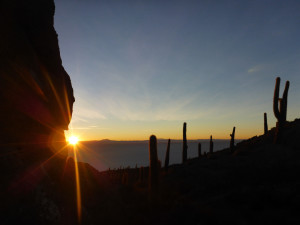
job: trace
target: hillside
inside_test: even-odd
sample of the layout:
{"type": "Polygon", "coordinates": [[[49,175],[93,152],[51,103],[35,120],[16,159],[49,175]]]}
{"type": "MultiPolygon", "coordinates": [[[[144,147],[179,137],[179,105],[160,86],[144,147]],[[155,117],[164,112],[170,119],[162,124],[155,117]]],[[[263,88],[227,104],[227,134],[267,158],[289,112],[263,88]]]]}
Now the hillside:
{"type": "MultiPolygon", "coordinates": [[[[163,168],[160,172],[159,192],[155,196],[149,194],[147,174],[148,168],[144,168],[142,177],[139,168],[133,169],[99,172],[86,163],[78,163],[80,178],[82,209],[82,224],[222,224],[226,223],[235,224],[298,224],[300,219],[296,209],[300,204],[300,196],[298,191],[300,186],[299,172],[300,168],[300,149],[298,143],[300,128],[300,119],[288,123],[284,136],[284,145],[272,145],[274,130],[270,130],[267,134],[244,141],[237,145],[235,153],[231,154],[227,148],[210,156],[188,160],[185,164],[170,166],[167,173],[163,168]]],[[[22,193],[8,198],[4,196],[6,206],[2,224],[16,224],[22,221],[27,221],[31,224],[76,224],[77,218],[74,159],[69,158],[65,167],[63,174],[53,165],[46,168],[48,175],[43,177],[37,186],[26,192],[22,189],[22,193]]]]}

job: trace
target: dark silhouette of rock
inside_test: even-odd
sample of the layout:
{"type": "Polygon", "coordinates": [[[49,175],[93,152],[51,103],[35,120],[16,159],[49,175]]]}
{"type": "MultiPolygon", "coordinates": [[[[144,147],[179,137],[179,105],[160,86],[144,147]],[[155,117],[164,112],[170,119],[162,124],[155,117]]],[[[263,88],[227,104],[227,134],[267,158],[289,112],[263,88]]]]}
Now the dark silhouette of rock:
{"type": "Polygon", "coordinates": [[[53,26],[53,22],[55,6],[53,0],[30,0],[26,1],[18,0],[2,0],[0,10],[0,24],[1,28],[0,43],[0,100],[1,104],[0,119],[1,132],[0,137],[1,150],[2,154],[10,155],[10,152],[15,152],[22,151],[22,157],[26,158],[26,161],[34,161],[48,157],[55,152],[59,151],[64,141],[64,130],[68,129],[68,125],[71,118],[74,99],[70,77],[63,68],[59,50],[57,34],[53,26]],[[37,149],[51,149],[52,153],[46,150],[40,151],[37,149]],[[46,154],[43,157],[38,155],[46,154]]]}
{"type": "MultiPolygon", "coordinates": [[[[30,217],[26,210],[34,204],[34,199],[30,203],[31,198],[41,200],[38,196],[41,181],[63,171],[63,167],[68,153],[66,147],[64,132],[68,127],[71,118],[74,99],[70,77],[63,68],[59,50],[57,34],[53,26],[55,6],[53,0],[0,0],[0,97],[0,156],[1,184],[0,188],[1,196],[1,203],[0,208],[8,210],[0,212],[16,213],[10,209],[23,210],[24,216],[30,217]],[[18,207],[22,201],[29,201],[22,209],[18,207]],[[54,172],[51,176],[48,172],[54,168],[54,172]]],[[[1,224],[6,224],[6,221],[1,219],[1,224]]],[[[31,224],[39,223],[32,219],[31,224]]],[[[53,218],[57,216],[54,209],[53,218]]]]}

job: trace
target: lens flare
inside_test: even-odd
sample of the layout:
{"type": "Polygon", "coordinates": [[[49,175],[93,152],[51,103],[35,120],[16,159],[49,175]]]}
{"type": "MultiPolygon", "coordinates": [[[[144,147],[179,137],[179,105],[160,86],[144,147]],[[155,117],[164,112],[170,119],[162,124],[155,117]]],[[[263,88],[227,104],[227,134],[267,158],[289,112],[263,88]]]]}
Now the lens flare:
{"type": "Polygon", "coordinates": [[[69,137],[68,142],[73,145],[76,145],[77,144],[79,140],[78,137],[74,136],[70,136],[72,137],[69,137]]]}
{"type": "Polygon", "coordinates": [[[81,197],[80,180],[79,171],[78,167],[78,163],[77,156],[75,148],[76,148],[75,144],[73,144],[74,159],[75,163],[75,168],[76,184],[76,189],[77,205],[78,222],[80,225],[81,223],[81,197]]]}

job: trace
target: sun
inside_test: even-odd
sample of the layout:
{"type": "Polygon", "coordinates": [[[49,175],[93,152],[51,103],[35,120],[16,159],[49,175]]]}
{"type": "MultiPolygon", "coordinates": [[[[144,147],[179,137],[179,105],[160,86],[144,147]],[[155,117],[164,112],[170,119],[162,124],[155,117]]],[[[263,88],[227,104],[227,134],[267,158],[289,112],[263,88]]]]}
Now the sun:
{"type": "Polygon", "coordinates": [[[74,136],[70,136],[72,137],[69,137],[68,142],[73,145],[76,145],[77,144],[79,140],[78,137],[74,136]]]}

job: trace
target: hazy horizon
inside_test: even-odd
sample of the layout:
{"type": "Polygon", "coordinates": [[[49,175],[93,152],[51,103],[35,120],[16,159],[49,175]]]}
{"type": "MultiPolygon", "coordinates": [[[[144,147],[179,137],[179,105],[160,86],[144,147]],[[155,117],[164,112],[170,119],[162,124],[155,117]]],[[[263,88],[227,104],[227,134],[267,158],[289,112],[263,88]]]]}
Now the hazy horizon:
{"type": "MultiPolygon", "coordinates": [[[[105,139],[93,140],[78,140],[79,144],[81,142],[97,142],[104,141],[121,142],[149,142],[149,139],[139,139],[133,140],[135,139],[129,140],[119,140],[104,138],[105,139]]],[[[187,140],[188,142],[191,141],[193,142],[201,140],[210,140],[210,138],[206,138],[208,139],[189,139],[187,140]]],[[[157,141],[168,141],[168,139],[162,138],[157,137],[157,141]]],[[[182,139],[171,139],[171,141],[182,142],[182,139]]],[[[212,139],[217,141],[222,140],[227,141],[225,140],[230,140],[230,138],[228,139],[212,139]]],[[[246,139],[236,139],[235,137],[235,140],[240,141],[246,139]]]]}
{"type": "MultiPolygon", "coordinates": [[[[147,140],[141,141],[107,141],[84,141],[77,144],[75,148],[78,161],[88,163],[100,171],[104,171],[104,170],[123,167],[124,168],[128,167],[134,168],[135,166],[139,167],[143,166],[145,167],[149,166],[149,145],[147,140]]],[[[182,164],[182,140],[171,140],[170,147],[170,165],[175,164],[182,164]]],[[[199,140],[188,140],[187,158],[190,159],[198,157],[198,146],[199,140]]],[[[158,159],[164,163],[167,145],[167,140],[157,139],[157,147],[158,159]]],[[[229,140],[214,139],[214,152],[228,148],[230,144],[229,140]]],[[[200,140],[201,144],[202,154],[205,152],[209,152],[210,139],[200,140]]],[[[69,153],[69,156],[74,157],[72,149],[69,153]]],[[[236,144],[242,140],[235,140],[236,144]]]]}

